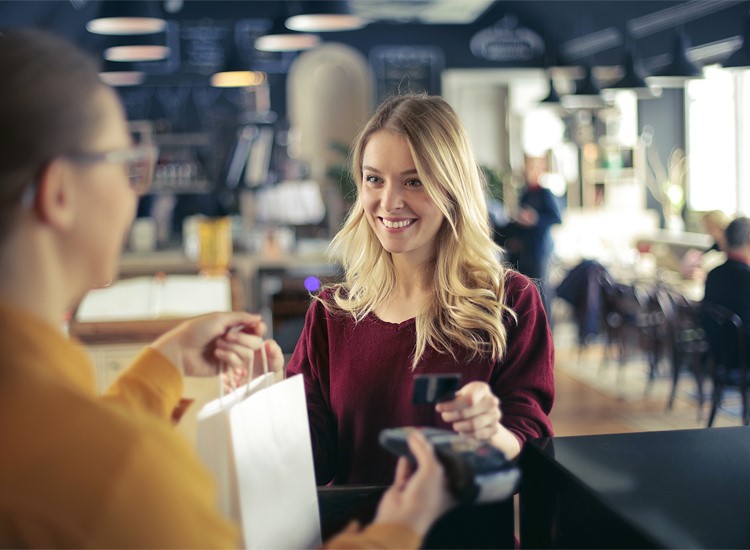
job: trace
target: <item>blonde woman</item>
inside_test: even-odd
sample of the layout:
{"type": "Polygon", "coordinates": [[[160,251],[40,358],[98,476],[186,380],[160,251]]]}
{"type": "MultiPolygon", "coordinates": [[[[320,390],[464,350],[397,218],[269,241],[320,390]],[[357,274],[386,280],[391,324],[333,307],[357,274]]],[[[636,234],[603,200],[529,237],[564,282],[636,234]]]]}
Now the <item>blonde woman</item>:
{"type": "Polygon", "coordinates": [[[355,144],[351,166],[359,193],[344,226],[332,241],[332,252],[343,262],[345,281],[322,289],[307,313],[304,329],[287,369],[290,374],[304,372],[318,484],[387,483],[395,460],[377,444],[380,429],[415,424],[447,428],[493,444],[513,459],[528,439],[552,434],[548,416],[553,400],[553,342],[539,293],[531,280],[499,263],[500,249],[492,240],[482,178],[465,132],[454,110],[440,97],[409,95],[386,99],[362,131],[355,144]],[[412,405],[413,376],[428,373],[460,373],[463,384],[454,399],[435,405],[412,405]]]}

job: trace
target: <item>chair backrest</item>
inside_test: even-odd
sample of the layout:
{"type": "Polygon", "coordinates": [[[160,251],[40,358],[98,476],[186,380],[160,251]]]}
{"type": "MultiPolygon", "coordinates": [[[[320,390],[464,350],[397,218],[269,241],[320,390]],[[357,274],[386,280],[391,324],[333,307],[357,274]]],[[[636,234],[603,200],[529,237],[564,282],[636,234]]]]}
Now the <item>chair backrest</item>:
{"type": "Polygon", "coordinates": [[[708,346],[701,320],[701,305],[688,299],[677,290],[670,289],[668,293],[672,311],[670,319],[672,343],[676,351],[690,353],[703,353],[707,351],[708,346]]]}
{"type": "Polygon", "coordinates": [[[718,304],[703,301],[701,305],[700,317],[709,345],[709,351],[714,362],[714,367],[719,375],[724,374],[741,369],[744,373],[746,365],[744,326],[739,316],[727,308],[718,304]]]}

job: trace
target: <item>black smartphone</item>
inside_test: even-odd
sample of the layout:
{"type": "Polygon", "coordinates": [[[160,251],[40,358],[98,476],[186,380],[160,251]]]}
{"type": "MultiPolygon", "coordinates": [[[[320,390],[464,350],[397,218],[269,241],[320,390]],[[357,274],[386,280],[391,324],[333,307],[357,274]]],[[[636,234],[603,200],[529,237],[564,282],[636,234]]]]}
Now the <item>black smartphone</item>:
{"type": "Polygon", "coordinates": [[[460,374],[454,373],[448,374],[435,374],[415,375],[412,397],[412,404],[425,404],[436,403],[453,399],[457,390],[459,389],[461,378],[460,374]]]}

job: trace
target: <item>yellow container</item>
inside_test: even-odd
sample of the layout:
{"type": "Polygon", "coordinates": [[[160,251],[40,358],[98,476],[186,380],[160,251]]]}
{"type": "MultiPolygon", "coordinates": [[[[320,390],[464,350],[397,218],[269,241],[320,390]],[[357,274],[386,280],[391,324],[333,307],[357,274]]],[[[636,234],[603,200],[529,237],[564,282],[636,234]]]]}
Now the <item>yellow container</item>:
{"type": "Polygon", "coordinates": [[[206,217],[198,220],[199,253],[198,262],[200,273],[208,275],[223,275],[228,273],[232,257],[232,243],[231,220],[228,216],[215,218],[206,217]]]}

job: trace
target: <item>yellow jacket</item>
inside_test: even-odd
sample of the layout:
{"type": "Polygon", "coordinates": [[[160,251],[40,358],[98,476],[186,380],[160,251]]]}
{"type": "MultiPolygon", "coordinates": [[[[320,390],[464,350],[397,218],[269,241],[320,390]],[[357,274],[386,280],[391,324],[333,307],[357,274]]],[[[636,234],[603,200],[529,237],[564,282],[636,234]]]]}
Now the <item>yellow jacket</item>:
{"type": "MultiPolygon", "coordinates": [[[[186,440],[171,427],[170,417],[182,394],[182,378],[174,365],[154,349],[146,348],[103,397],[96,394],[92,363],[82,348],[48,323],[24,311],[0,304],[0,527],[0,547],[73,548],[225,548],[239,545],[238,530],[215,510],[213,482],[186,440]]],[[[355,527],[329,542],[330,548],[417,548],[421,538],[403,526],[371,526],[360,533],[355,527]]]]}
{"type": "Polygon", "coordinates": [[[238,544],[238,531],[215,511],[213,483],[185,439],[173,430],[168,420],[181,395],[182,381],[178,370],[156,350],[146,349],[103,398],[96,395],[91,362],[81,347],[70,341],[55,327],[23,311],[0,305],[0,442],[0,547],[199,548],[232,547],[238,544]]]}

